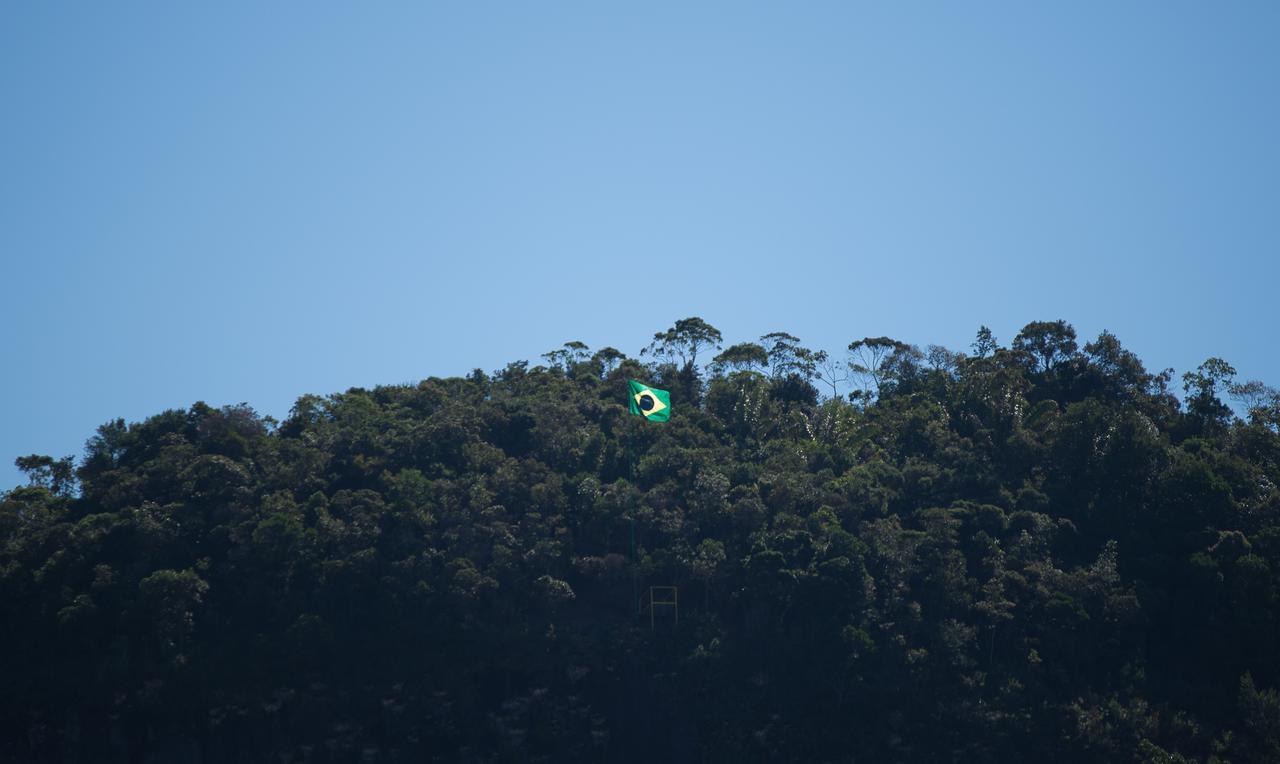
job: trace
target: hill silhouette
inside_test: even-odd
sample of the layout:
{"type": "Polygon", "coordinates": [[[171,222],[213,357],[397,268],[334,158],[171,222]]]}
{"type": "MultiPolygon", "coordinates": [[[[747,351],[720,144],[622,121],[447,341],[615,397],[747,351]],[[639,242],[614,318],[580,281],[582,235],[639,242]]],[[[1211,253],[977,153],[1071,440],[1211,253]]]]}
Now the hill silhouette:
{"type": "Polygon", "coordinates": [[[572,341],[534,366],[519,361],[495,372],[302,398],[279,423],[245,405],[165,411],[142,422],[103,424],[78,460],[34,455],[17,460],[31,481],[0,496],[0,760],[125,762],[692,761],[1276,761],[1280,753],[1280,396],[1215,358],[1182,376],[1179,401],[1171,371],[1152,373],[1110,333],[1082,345],[1065,321],[1031,322],[1006,348],[984,327],[967,353],[867,337],[832,355],[781,332],[726,348],[716,327],[691,317],[660,333],[638,358],[572,341]],[[670,422],[654,423],[628,413],[628,379],[670,391],[670,422]]]}

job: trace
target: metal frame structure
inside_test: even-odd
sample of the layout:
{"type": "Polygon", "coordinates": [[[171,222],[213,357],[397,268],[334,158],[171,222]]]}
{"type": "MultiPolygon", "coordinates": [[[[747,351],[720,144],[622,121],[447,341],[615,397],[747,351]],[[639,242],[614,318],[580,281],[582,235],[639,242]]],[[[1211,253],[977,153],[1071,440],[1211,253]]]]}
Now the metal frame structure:
{"type": "Polygon", "coordinates": [[[655,608],[660,607],[670,607],[674,609],[675,622],[678,626],[679,617],[678,596],[678,588],[674,586],[650,586],[649,591],[649,605],[651,625],[651,630],[656,629],[655,608]]]}

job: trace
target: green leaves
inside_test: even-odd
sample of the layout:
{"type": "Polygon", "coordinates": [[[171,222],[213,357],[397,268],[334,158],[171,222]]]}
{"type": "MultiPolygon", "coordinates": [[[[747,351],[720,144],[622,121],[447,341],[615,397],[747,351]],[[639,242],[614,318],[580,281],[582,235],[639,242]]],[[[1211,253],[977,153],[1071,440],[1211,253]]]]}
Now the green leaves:
{"type": "Polygon", "coordinates": [[[697,366],[724,343],[719,329],[690,317],[655,335],[641,362],[569,341],[536,366],[518,360],[499,371],[301,398],[279,428],[246,405],[166,411],[139,423],[111,422],[98,429],[81,462],[31,454],[18,460],[31,482],[0,497],[0,674],[12,692],[0,696],[0,760],[119,760],[205,746],[209,760],[304,759],[321,749],[333,759],[946,761],[1085,760],[1269,760],[1277,755],[1276,685],[1280,684],[1280,446],[1272,389],[1259,382],[1236,383],[1231,365],[1213,358],[1186,376],[1186,409],[1167,390],[1172,373],[1152,374],[1107,331],[1080,350],[1066,321],[1030,322],[1005,349],[984,326],[970,355],[873,336],[851,342],[839,363],[784,331],[728,345],[703,379],[697,366]],[[628,415],[619,402],[628,378],[669,380],[679,415],[659,427],[628,415]],[[644,595],[652,585],[678,591],[679,625],[651,631],[644,595]],[[855,405],[839,393],[850,372],[861,389],[855,405]],[[1235,399],[1246,425],[1221,401],[1235,399]]]}
{"type": "Polygon", "coordinates": [[[1014,340],[1012,346],[1016,352],[1025,353],[1042,372],[1049,372],[1070,358],[1077,350],[1075,329],[1063,320],[1051,321],[1034,321],[1024,326],[1014,340]]]}

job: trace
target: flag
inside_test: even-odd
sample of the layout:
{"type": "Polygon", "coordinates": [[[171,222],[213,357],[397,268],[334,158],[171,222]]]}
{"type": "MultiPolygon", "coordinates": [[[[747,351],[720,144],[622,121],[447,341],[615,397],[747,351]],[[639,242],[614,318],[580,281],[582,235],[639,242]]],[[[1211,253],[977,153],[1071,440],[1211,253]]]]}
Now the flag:
{"type": "Polygon", "coordinates": [[[629,380],[630,394],[630,410],[632,414],[640,415],[651,421],[668,421],[670,416],[670,395],[668,391],[653,388],[635,380],[629,380]]]}

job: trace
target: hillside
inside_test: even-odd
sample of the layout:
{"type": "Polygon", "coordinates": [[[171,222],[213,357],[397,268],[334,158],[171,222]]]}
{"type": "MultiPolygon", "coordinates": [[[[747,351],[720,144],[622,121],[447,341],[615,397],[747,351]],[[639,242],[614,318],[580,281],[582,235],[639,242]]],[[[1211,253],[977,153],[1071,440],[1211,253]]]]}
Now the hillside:
{"type": "Polygon", "coordinates": [[[828,355],[782,333],[725,348],[719,330],[688,318],[659,333],[639,359],[570,342],[537,365],[301,399],[279,423],[245,405],[165,411],[141,422],[102,425],[79,460],[19,459],[32,481],[0,497],[0,761],[108,762],[733,761],[1277,761],[1280,753],[1280,396],[1263,384],[1241,382],[1220,358],[1179,377],[1150,371],[1110,333],[1084,343],[1064,321],[1031,323],[1005,347],[984,329],[965,354],[871,337],[828,355]],[[628,379],[671,391],[670,422],[651,422],[627,412],[628,379]],[[651,587],[674,587],[679,607],[651,606],[651,587]]]}

